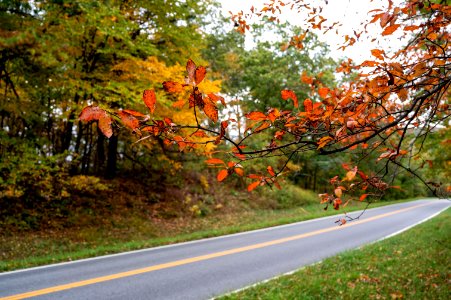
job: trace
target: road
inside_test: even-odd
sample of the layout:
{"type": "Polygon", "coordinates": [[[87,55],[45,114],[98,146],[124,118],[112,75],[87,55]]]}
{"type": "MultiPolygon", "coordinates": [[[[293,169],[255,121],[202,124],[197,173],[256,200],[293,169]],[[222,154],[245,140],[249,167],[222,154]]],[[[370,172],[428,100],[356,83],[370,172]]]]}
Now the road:
{"type": "Polygon", "coordinates": [[[450,206],[451,202],[446,200],[428,200],[424,199],[367,210],[359,220],[350,222],[343,226],[337,226],[334,222],[338,217],[330,217],[232,235],[94,258],[4,273],[0,273],[0,299],[23,299],[33,297],[37,299],[200,299],[206,299],[253,284],[316,262],[345,250],[352,249],[377,240],[405,229],[434,215],[450,206]]]}

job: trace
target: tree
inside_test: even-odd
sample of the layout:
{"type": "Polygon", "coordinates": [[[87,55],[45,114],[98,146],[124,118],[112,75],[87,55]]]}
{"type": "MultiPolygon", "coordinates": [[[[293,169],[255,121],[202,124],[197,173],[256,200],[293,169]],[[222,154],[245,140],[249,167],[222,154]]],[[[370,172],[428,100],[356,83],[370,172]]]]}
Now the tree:
{"type": "MultiPolygon", "coordinates": [[[[220,182],[233,174],[243,177],[246,166],[254,164],[255,160],[273,157],[283,158],[282,162],[276,166],[269,165],[258,173],[245,175],[252,180],[248,187],[249,191],[264,185],[280,187],[278,180],[291,160],[298,154],[311,151],[323,156],[350,152],[350,162],[342,164],[344,175],[338,175],[330,180],[331,192],[320,195],[323,202],[337,209],[344,203],[345,195],[349,195],[348,201],[354,199],[365,201],[372,195],[380,195],[391,187],[390,178],[392,167],[411,173],[429,187],[431,193],[436,194],[436,187],[413,170],[411,163],[419,154],[415,145],[433,132],[436,126],[448,126],[450,112],[449,105],[449,86],[451,82],[451,51],[449,27],[451,16],[451,8],[442,1],[435,2],[411,0],[397,6],[388,0],[388,6],[370,12],[371,18],[362,28],[356,28],[353,36],[346,36],[342,49],[352,46],[356,39],[366,34],[369,26],[379,28],[380,36],[388,36],[397,31],[403,32],[406,43],[404,48],[392,54],[380,47],[371,51],[374,58],[357,65],[350,60],[341,63],[336,71],[346,75],[355,72],[354,79],[339,86],[330,86],[318,77],[305,73],[301,74],[301,81],[310,88],[308,98],[298,97],[299,91],[287,88],[281,91],[280,100],[292,101],[292,108],[287,110],[272,106],[246,113],[247,127],[245,136],[236,139],[227,131],[228,125],[237,121],[229,118],[219,123],[217,103],[222,98],[214,94],[204,94],[198,89],[206,74],[206,69],[189,60],[186,67],[187,77],[184,82],[164,82],[163,86],[168,93],[187,97],[195,119],[194,124],[170,124],[155,120],[151,122],[137,120],[133,129],[150,132],[163,139],[167,145],[177,145],[182,151],[210,143],[217,144],[224,142],[224,148],[206,161],[210,165],[222,166],[216,177],[220,182]],[[365,158],[376,154],[376,169],[366,171],[361,165],[365,158]],[[258,140],[263,134],[271,137],[262,148],[252,140],[258,140]],[[196,142],[192,136],[208,137],[208,141],[196,142]],[[212,120],[207,125],[205,118],[212,120]]],[[[277,21],[283,5],[295,10],[307,12],[309,16],[306,23],[311,30],[332,31],[337,24],[329,24],[321,14],[321,7],[301,1],[272,1],[259,9],[252,8],[248,15],[242,12],[232,17],[239,31],[243,33],[250,28],[245,19],[255,15],[277,21]]],[[[97,107],[86,107],[81,115],[81,119],[86,120],[111,117],[97,107]]],[[[292,37],[286,46],[302,49],[304,40],[308,34],[307,29],[299,35],[292,37]]],[[[152,91],[145,91],[144,100],[148,104],[148,96],[152,91]]]]}

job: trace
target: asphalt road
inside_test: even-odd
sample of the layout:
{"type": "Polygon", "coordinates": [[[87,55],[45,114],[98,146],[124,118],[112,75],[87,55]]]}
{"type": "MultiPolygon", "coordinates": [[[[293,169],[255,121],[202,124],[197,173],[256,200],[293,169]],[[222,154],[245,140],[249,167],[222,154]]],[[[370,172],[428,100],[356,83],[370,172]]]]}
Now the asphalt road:
{"type": "Polygon", "coordinates": [[[23,299],[31,297],[39,299],[206,299],[235,290],[266,279],[295,270],[301,267],[321,260],[342,251],[375,241],[405,229],[426,219],[451,206],[451,202],[446,200],[421,200],[368,210],[358,221],[349,222],[343,226],[337,226],[334,222],[338,217],[330,217],[227,236],[107,256],[4,273],[0,273],[0,299],[23,299]]]}

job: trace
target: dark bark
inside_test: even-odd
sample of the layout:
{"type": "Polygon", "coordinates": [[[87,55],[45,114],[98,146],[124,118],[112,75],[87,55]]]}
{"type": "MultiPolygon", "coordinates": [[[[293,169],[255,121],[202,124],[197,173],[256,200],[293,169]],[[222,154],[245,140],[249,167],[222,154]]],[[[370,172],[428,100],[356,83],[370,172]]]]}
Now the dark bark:
{"type": "Polygon", "coordinates": [[[108,147],[108,151],[107,164],[105,177],[109,179],[111,179],[115,177],[117,168],[117,161],[118,141],[118,135],[114,135],[109,138],[108,147]]]}

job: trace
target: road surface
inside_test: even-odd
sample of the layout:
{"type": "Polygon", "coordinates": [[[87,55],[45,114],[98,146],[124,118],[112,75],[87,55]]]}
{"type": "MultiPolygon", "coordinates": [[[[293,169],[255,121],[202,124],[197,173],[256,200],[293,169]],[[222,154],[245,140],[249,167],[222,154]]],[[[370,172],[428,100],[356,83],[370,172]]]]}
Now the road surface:
{"type": "Polygon", "coordinates": [[[451,206],[451,202],[446,200],[420,200],[367,210],[359,220],[350,222],[343,226],[337,226],[334,222],[338,217],[330,217],[232,235],[130,252],[4,273],[0,273],[0,299],[22,299],[34,297],[40,299],[206,299],[235,290],[272,277],[295,270],[303,266],[316,262],[345,250],[351,249],[380,239],[405,229],[426,219],[451,206]]]}

